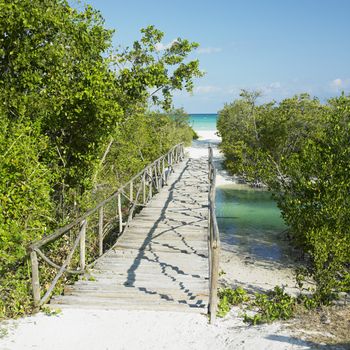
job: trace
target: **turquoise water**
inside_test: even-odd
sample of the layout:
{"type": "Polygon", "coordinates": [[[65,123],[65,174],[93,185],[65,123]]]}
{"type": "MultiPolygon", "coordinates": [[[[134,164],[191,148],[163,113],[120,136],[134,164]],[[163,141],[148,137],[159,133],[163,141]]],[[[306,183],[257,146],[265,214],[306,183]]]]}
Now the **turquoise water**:
{"type": "Polygon", "coordinates": [[[228,245],[231,249],[258,259],[281,261],[286,257],[288,249],[286,243],[281,234],[286,228],[276,204],[268,191],[264,191],[252,189],[245,185],[229,185],[216,188],[216,199],[218,224],[222,242],[228,245]]]}
{"type": "MultiPolygon", "coordinates": [[[[233,184],[217,187],[216,192],[216,211],[221,239],[226,248],[237,252],[243,256],[266,261],[279,261],[283,262],[288,254],[288,247],[281,234],[286,228],[279,211],[269,192],[253,189],[246,185],[233,184]]],[[[190,123],[195,131],[199,131],[216,130],[217,114],[190,114],[190,123]]],[[[207,147],[207,143],[201,145],[200,141],[194,141],[193,147],[207,147]]]]}
{"type": "Polygon", "coordinates": [[[216,128],[217,114],[191,114],[189,115],[190,119],[190,124],[193,128],[195,131],[199,131],[216,130],[216,128]]]}

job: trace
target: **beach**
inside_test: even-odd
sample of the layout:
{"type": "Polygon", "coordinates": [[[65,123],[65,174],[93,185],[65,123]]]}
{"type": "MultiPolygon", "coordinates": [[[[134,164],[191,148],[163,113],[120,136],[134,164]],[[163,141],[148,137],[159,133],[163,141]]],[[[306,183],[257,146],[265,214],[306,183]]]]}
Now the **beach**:
{"type": "MultiPolygon", "coordinates": [[[[287,292],[296,295],[297,291],[293,267],[292,265],[293,261],[288,259],[283,263],[271,261],[259,261],[255,260],[249,256],[241,256],[232,251],[228,244],[222,244],[220,263],[220,267],[225,273],[222,278],[222,282],[233,287],[241,286],[244,288],[266,291],[273,288],[277,285],[281,286],[284,285],[287,292]]],[[[216,187],[227,186],[231,186],[236,183],[236,179],[228,174],[223,167],[223,157],[217,145],[220,143],[220,138],[217,134],[216,130],[198,130],[199,139],[193,143],[192,147],[187,148],[188,156],[194,158],[203,157],[207,157],[208,151],[208,144],[212,145],[215,165],[217,170],[216,187]]]]}
{"type": "MultiPolygon", "coordinates": [[[[281,349],[308,349],[308,343],[301,339],[293,337],[288,329],[280,322],[258,326],[250,326],[244,323],[239,309],[234,307],[224,319],[218,319],[214,325],[209,325],[207,316],[198,314],[169,312],[110,310],[80,310],[72,308],[50,315],[41,312],[33,316],[0,323],[0,350],[15,349],[48,349],[52,350],[59,349],[168,349],[281,349]]],[[[234,287],[239,285],[247,289],[260,290],[267,290],[277,285],[286,284],[292,289],[294,282],[293,273],[290,267],[272,263],[264,265],[256,261],[247,260],[245,256],[239,256],[223,244],[220,260],[220,269],[225,272],[221,280],[221,284],[234,287]]],[[[207,148],[209,143],[213,145],[215,161],[218,167],[217,186],[230,185],[234,179],[227,174],[222,168],[222,157],[217,146],[220,141],[215,130],[198,131],[200,138],[185,150],[192,158],[207,157],[207,148]]]]}
{"type": "Polygon", "coordinates": [[[216,128],[211,130],[204,130],[196,131],[199,136],[198,140],[194,141],[192,146],[187,148],[188,155],[193,158],[208,157],[208,147],[210,144],[213,148],[214,163],[217,170],[216,184],[217,186],[233,184],[234,178],[228,174],[226,170],[223,167],[222,161],[223,157],[221,153],[218,148],[220,142],[220,138],[217,134],[216,128]]]}

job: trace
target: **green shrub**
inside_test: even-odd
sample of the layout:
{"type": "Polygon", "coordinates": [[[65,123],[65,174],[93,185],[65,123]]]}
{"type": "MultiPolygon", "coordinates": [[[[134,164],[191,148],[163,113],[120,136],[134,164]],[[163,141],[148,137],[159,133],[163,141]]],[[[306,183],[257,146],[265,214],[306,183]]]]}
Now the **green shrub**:
{"type": "MultiPolygon", "coordinates": [[[[172,104],[173,90],[192,90],[193,78],[201,76],[198,60],[185,62],[189,54],[198,44],[179,38],[176,44],[160,53],[155,49],[165,34],[151,26],[141,29],[142,38],[126,49],[109,56],[113,31],[106,29],[100,12],[87,5],[81,11],[71,7],[67,0],[0,0],[0,43],[0,174],[0,318],[18,316],[31,311],[31,297],[30,270],[28,266],[27,245],[75,218],[129,179],[146,165],[180,142],[190,143],[193,135],[183,111],[172,111],[174,118],[168,113],[150,113],[150,107],[161,106],[168,109],[172,104]],[[125,68],[116,70],[112,69],[114,63],[125,68]]],[[[65,258],[71,242],[66,237],[45,247],[57,264],[65,258]]],[[[40,277],[44,291],[56,270],[40,263],[40,277]]],[[[64,275],[62,282],[74,280],[64,275]]],[[[92,258],[88,247],[86,259],[92,258]]],[[[62,291],[61,281],[56,290],[62,291]]]]}
{"type": "Polygon", "coordinates": [[[276,320],[287,320],[293,317],[297,300],[293,297],[285,293],[284,289],[276,285],[275,288],[266,294],[262,293],[257,293],[250,297],[243,288],[239,287],[235,289],[228,288],[220,289],[218,293],[219,299],[217,316],[224,317],[230,310],[232,306],[244,304],[243,309],[249,309],[253,310],[252,313],[243,312],[243,318],[244,322],[249,323],[253,325],[272,322],[276,320]]]}
{"type": "Polygon", "coordinates": [[[27,263],[27,253],[26,248],[30,242],[41,237],[50,226],[53,206],[51,200],[50,173],[45,165],[40,162],[40,156],[47,144],[44,137],[40,135],[35,125],[29,126],[21,122],[10,125],[2,118],[0,122],[2,126],[0,136],[0,267],[0,317],[22,315],[31,310],[30,291],[30,275],[27,263]]]}
{"type": "Polygon", "coordinates": [[[261,294],[259,293],[255,294],[255,299],[251,305],[257,308],[257,314],[253,316],[244,315],[244,321],[250,323],[254,324],[267,323],[272,322],[276,320],[287,320],[293,317],[296,303],[296,299],[286,293],[282,287],[276,286],[274,290],[270,291],[266,294],[261,294]]]}
{"type": "Polygon", "coordinates": [[[235,305],[239,305],[245,302],[249,301],[249,298],[246,291],[242,288],[241,287],[237,287],[236,289],[227,288],[223,288],[219,289],[218,294],[219,300],[218,307],[218,311],[217,315],[220,317],[223,317],[230,311],[231,307],[235,305]]]}
{"type": "Polygon", "coordinates": [[[340,291],[350,291],[350,230],[349,220],[350,214],[350,146],[349,142],[350,124],[350,96],[342,96],[330,100],[324,106],[315,98],[311,99],[306,93],[281,101],[278,105],[274,102],[261,105],[254,104],[258,94],[243,92],[242,98],[226,106],[219,112],[218,129],[222,137],[221,148],[225,155],[227,168],[232,172],[241,174],[248,180],[258,179],[266,184],[272,191],[286,223],[290,228],[292,243],[305,252],[311,263],[309,270],[317,284],[314,297],[321,303],[328,303],[340,291]]]}

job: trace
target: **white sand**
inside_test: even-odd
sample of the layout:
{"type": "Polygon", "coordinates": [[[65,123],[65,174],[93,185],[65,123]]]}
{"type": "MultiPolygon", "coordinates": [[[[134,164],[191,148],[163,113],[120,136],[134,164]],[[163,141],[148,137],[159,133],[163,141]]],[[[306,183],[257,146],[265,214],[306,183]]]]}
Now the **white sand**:
{"type": "MultiPolygon", "coordinates": [[[[234,287],[241,286],[252,291],[267,290],[272,289],[275,285],[286,286],[286,291],[292,294],[296,294],[294,271],[291,265],[293,263],[286,258],[286,263],[279,263],[271,261],[257,261],[248,256],[243,256],[231,251],[229,247],[222,244],[221,269],[226,273],[221,280],[234,287]]],[[[208,152],[207,148],[210,143],[213,147],[214,162],[217,170],[217,177],[216,186],[228,186],[232,187],[232,183],[236,183],[236,179],[228,174],[223,168],[223,163],[224,156],[217,147],[221,140],[214,129],[211,131],[197,131],[199,138],[196,142],[194,142],[192,147],[187,148],[189,156],[194,158],[203,157],[207,157],[208,152]]],[[[235,184],[235,187],[239,187],[239,184],[235,184]]]]}
{"type": "Polygon", "coordinates": [[[209,325],[205,316],[195,314],[142,311],[129,311],[75,310],[66,310],[57,316],[47,316],[41,313],[35,316],[9,322],[5,325],[0,325],[2,329],[6,328],[9,334],[0,340],[0,350],[24,350],[28,349],[57,350],[67,349],[82,350],[104,350],[135,349],[152,350],[163,349],[190,350],[247,349],[269,349],[273,350],[292,349],[309,349],[303,341],[290,337],[286,331],[281,329],[281,325],[277,323],[271,325],[257,326],[253,327],[245,325],[237,315],[237,310],[232,310],[230,316],[222,320],[213,326],[209,325]]]}
{"type": "MultiPolygon", "coordinates": [[[[122,349],[174,349],[178,350],[195,349],[269,349],[273,350],[286,349],[310,349],[310,345],[302,340],[294,338],[283,327],[280,323],[254,327],[245,325],[239,315],[239,310],[235,309],[224,319],[219,319],[214,326],[209,325],[206,317],[202,315],[169,312],[132,311],[76,310],[65,310],[57,316],[47,316],[41,313],[34,316],[0,324],[0,345],[0,350],[15,349],[21,350],[28,349],[52,350],[59,349],[90,350],[109,349],[113,350],[122,349]],[[1,336],[6,330],[8,335],[1,336]]],[[[263,264],[249,260],[223,248],[221,258],[221,268],[227,273],[224,277],[227,283],[234,286],[239,285],[252,290],[268,289],[277,284],[287,284],[292,286],[294,282],[291,268],[275,264],[263,264]]],[[[200,132],[201,138],[191,147],[187,149],[191,157],[207,156],[208,141],[216,147],[219,142],[218,136],[212,131],[200,132]]],[[[229,184],[233,180],[220,167],[222,157],[219,151],[215,148],[214,152],[215,162],[219,168],[217,180],[219,185],[229,184]]]]}
{"type": "Polygon", "coordinates": [[[192,147],[189,147],[186,149],[190,157],[194,158],[207,157],[208,155],[208,144],[212,145],[213,149],[214,162],[217,170],[217,174],[216,183],[217,186],[226,185],[232,184],[235,180],[232,176],[228,175],[227,171],[223,169],[222,164],[223,156],[218,148],[221,138],[217,135],[215,129],[210,131],[197,131],[199,139],[194,142],[193,143],[192,147]]]}
{"type": "MultiPolygon", "coordinates": [[[[231,247],[222,243],[220,262],[220,268],[225,273],[220,279],[222,284],[234,287],[241,286],[252,293],[270,290],[277,286],[284,286],[286,291],[291,294],[297,295],[298,291],[296,284],[292,258],[285,256],[284,260],[279,262],[266,260],[259,260],[254,258],[248,254],[234,252],[231,247]]],[[[210,143],[213,147],[214,160],[217,171],[217,186],[231,186],[240,187],[237,183],[237,179],[229,175],[223,168],[223,161],[224,157],[218,148],[220,140],[215,131],[198,131],[200,138],[188,150],[189,156],[195,158],[207,156],[207,148],[210,143]]],[[[242,339],[252,336],[252,344],[255,342],[262,342],[263,335],[261,330],[249,330],[250,335],[247,328],[243,328],[244,330],[242,339]]],[[[279,326],[273,325],[268,325],[265,330],[280,333],[279,326]]],[[[284,344],[282,348],[289,350],[291,345],[284,344]]],[[[259,343],[259,349],[263,347],[263,343],[259,343]]],[[[272,349],[276,344],[270,344],[272,349]]],[[[238,346],[238,343],[234,343],[238,346]]]]}

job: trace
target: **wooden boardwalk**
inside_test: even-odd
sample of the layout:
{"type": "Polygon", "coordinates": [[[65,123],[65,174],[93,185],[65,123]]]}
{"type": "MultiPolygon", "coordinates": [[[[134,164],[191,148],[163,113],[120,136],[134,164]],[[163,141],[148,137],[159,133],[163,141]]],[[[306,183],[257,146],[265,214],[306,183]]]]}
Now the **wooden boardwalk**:
{"type": "Polygon", "coordinates": [[[168,180],[168,184],[163,187],[133,219],[113,248],[100,257],[91,269],[73,285],[66,286],[64,295],[53,297],[50,304],[53,307],[60,307],[147,310],[168,310],[208,313],[209,291],[208,228],[208,159],[186,159],[176,165],[168,180]]]}

